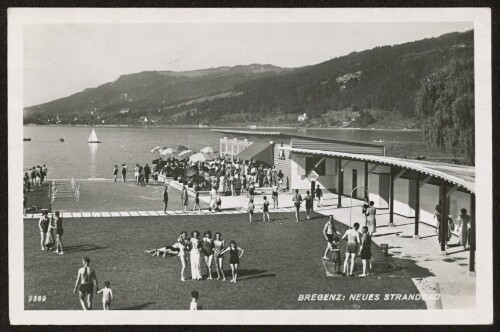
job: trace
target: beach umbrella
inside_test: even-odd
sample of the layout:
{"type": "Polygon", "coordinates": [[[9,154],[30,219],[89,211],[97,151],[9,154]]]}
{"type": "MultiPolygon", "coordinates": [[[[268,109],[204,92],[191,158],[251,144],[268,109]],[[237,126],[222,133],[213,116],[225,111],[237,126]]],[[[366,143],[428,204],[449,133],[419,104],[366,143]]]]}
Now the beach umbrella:
{"type": "Polygon", "coordinates": [[[164,156],[168,155],[175,154],[175,151],[171,148],[165,148],[160,151],[160,155],[164,156]]]}
{"type": "Polygon", "coordinates": [[[178,144],[177,145],[172,147],[173,148],[171,149],[177,153],[179,153],[186,150],[189,150],[188,147],[178,144]]]}
{"type": "Polygon", "coordinates": [[[178,152],[178,156],[182,159],[184,159],[188,158],[194,154],[195,153],[191,150],[185,150],[179,153],[178,152]]]}
{"type": "Polygon", "coordinates": [[[192,167],[188,169],[187,169],[184,174],[185,178],[192,177],[198,174],[198,169],[196,167],[192,167]]]}
{"type": "Polygon", "coordinates": [[[157,146],[154,148],[149,152],[154,153],[155,153],[159,152],[163,149],[165,148],[161,146],[157,146]]]}
{"type": "Polygon", "coordinates": [[[201,153],[211,154],[214,154],[214,152],[212,148],[210,147],[206,147],[200,150],[201,153]]]}
{"type": "Polygon", "coordinates": [[[203,153],[195,153],[197,154],[193,154],[190,158],[189,156],[189,161],[192,162],[202,162],[209,161],[214,159],[213,157],[207,154],[203,153]]]}

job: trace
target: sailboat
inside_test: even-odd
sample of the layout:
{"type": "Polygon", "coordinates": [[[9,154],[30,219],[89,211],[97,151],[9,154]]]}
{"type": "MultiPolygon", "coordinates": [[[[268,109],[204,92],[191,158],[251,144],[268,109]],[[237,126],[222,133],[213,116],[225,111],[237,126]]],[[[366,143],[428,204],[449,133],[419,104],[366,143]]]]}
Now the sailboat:
{"type": "Polygon", "coordinates": [[[98,139],[97,137],[94,129],[93,128],[90,137],[89,135],[88,143],[101,143],[98,139]]]}

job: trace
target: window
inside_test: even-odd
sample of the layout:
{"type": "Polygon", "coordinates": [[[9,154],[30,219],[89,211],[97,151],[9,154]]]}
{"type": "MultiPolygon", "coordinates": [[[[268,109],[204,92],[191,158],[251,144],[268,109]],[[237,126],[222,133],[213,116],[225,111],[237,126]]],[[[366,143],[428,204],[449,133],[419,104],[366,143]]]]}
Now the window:
{"type": "MultiPolygon", "coordinates": [[[[306,175],[310,173],[314,167],[321,159],[320,157],[306,157],[306,175]]],[[[323,176],[325,175],[326,163],[326,159],[323,159],[319,165],[314,169],[318,175],[323,176]]]]}

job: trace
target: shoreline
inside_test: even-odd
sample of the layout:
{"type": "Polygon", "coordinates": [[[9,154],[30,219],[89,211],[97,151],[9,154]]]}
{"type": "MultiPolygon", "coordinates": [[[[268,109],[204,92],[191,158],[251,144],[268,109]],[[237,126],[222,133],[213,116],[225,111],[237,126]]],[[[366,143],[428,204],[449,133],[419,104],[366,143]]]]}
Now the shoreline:
{"type": "Polygon", "coordinates": [[[302,130],[347,130],[370,131],[380,131],[403,132],[420,132],[420,129],[409,129],[387,128],[366,128],[344,127],[292,127],[270,126],[259,126],[255,128],[251,128],[248,126],[211,126],[201,127],[194,125],[159,125],[151,126],[107,125],[80,125],[58,124],[45,124],[41,125],[37,124],[23,124],[23,126],[32,127],[44,126],[51,127],[75,127],[120,128],[154,129],[204,129],[208,130],[215,129],[243,129],[253,131],[272,129],[295,130],[301,131],[302,130]]]}

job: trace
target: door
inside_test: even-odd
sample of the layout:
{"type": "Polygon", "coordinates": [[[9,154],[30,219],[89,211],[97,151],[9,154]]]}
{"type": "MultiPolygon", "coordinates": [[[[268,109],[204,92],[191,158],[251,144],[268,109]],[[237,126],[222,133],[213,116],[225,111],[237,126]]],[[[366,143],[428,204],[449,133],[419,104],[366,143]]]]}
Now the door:
{"type": "MultiPolygon", "coordinates": [[[[352,186],[351,190],[352,190],[358,186],[357,183],[357,169],[353,169],[352,172],[352,186]]],[[[354,190],[352,193],[352,198],[357,198],[357,190],[354,190]]]]}

